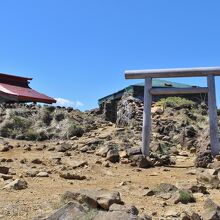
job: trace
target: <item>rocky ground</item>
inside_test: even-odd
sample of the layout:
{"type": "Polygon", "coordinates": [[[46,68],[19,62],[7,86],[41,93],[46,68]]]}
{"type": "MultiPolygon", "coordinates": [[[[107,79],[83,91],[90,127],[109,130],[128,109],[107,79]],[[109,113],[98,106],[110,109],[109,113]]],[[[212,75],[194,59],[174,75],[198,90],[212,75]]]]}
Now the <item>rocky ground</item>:
{"type": "MultiPolygon", "coordinates": [[[[146,158],[142,156],[140,148],[140,117],[142,105],[128,96],[120,105],[119,117],[116,123],[106,122],[97,110],[84,113],[70,109],[50,109],[52,117],[47,127],[40,116],[38,121],[45,124],[42,128],[47,135],[44,141],[32,140],[17,140],[26,138],[31,126],[25,128],[25,132],[17,128],[13,130],[13,136],[5,137],[0,140],[0,219],[92,219],[96,220],[103,219],[111,220],[120,219],[180,219],[184,220],[211,219],[220,219],[220,177],[218,173],[220,169],[220,157],[212,158],[210,154],[207,127],[207,109],[203,106],[193,107],[192,103],[182,106],[153,106],[153,129],[151,151],[151,156],[146,158]],[[83,133],[77,133],[68,136],[70,118],[74,125],[81,126],[83,133]],[[58,134],[50,136],[60,125],[64,125],[61,137],[57,129],[58,134]],[[64,113],[69,115],[57,121],[57,112],[64,113]],[[137,110],[131,115],[132,108],[126,109],[130,104],[137,110]]],[[[16,121],[10,119],[11,112],[21,119],[21,115],[17,116],[17,111],[24,112],[24,108],[7,108],[2,109],[2,119],[1,126],[8,131],[12,131],[10,125],[5,128],[5,124],[12,123],[16,121]]],[[[25,107],[25,112],[33,114],[30,121],[34,124],[34,120],[45,111],[42,107],[31,106],[33,107],[25,107]],[[36,112],[36,108],[40,108],[40,113],[36,112]]],[[[39,129],[35,123],[37,134],[39,129]]]]}

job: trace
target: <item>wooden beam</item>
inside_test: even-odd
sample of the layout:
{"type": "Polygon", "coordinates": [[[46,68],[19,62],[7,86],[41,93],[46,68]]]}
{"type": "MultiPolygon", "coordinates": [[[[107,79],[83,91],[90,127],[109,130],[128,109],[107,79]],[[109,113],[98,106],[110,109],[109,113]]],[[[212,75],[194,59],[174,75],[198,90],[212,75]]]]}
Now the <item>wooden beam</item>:
{"type": "Polygon", "coordinates": [[[152,88],[150,92],[151,92],[152,95],[171,95],[188,94],[199,94],[208,93],[208,88],[206,87],[199,87],[197,88],[152,88]]]}
{"type": "Polygon", "coordinates": [[[150,92],[150,91],[152,87],[152,79],[150,78],[146,78],[145,81],[144,98],[144,106],[143,121],[142,138],[142,154],[145,156],[149,156],[150,152],[150,148],[151,130],[151,112],[152,96],[150,92]]]}
{"type": "Polygon", "coordinates": [[[207,77],[208,86],[209,90],[208,97],[209,115],[210,131],[210,135],[211,151],[213,156],[218,155],[220,152],[219,146],[218,127],[217,109],[216,100],[215,81],[215,77],[212,75],[211,75],[207,77]]]}
{"type": "Polygon", "coordinates": [[[220,76],[220,67],[203,67],[201,68],[187,68],[167,69],[160,69],[140,70],[135,70],[125,71],[125,78],[128,79],[143,79],[148,77],[151,78],[164,78],[183,77],[201,77],[211,75],[216,76],[220,76]]]}

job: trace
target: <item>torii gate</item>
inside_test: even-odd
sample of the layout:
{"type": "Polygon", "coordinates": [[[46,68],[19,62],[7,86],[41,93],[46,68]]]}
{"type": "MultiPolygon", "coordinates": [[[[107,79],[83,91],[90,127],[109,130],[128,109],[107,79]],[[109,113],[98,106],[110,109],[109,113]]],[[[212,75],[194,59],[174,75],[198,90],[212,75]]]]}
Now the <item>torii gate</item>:
{"type": "Polygon", "coordinates": [[[142,152],[144,156],[149,156],[150,150],[151,124],[151,113],[152,95],[158,95],[165,94],[169,95],[180,94],[189,94],[204,93],[208,93],[209,120],[210,128],[210,134],[211,152],[213,156],[218,155],[220,152],[219,146],[218,131],[217,107],[216,102],[215,79],[215,76],[220,76],[220,67],[208,67],[204,68],[189,68],[167,69],[159,69],[141,70],[137,70],[125,71],[125,79],[145,79],[144,100],[143,126],[142,135],[142,152]],[[177,77],[207,77],[207,87],[191,88],[152,88],[152,78],[174,78],[177,77]]]}

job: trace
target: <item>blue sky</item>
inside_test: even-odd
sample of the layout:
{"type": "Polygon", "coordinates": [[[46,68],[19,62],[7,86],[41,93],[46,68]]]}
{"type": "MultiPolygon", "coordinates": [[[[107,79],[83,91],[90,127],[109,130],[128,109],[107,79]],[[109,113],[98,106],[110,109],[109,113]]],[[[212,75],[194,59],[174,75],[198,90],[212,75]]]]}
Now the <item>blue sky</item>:
{"type": "MultiPolygon", "coordinates": [[[[70,100],[83,110],[97,107],[97,100],[128,85],[139,81],[124,80],[124,71],[130,69],[214,66],[220,66],[220,30],[219,26],[220,18],[220,0],[214,0],[109,0],[12,0],[8,1],[0,0],[0,26],[1,30],[0,39],[0,72],[33,77],[32,87],[53,97],[70,100]]],[[[206,86],[206,81],[200,78],[188,79],[179,78],[174,81],[206,86]]],[[[217,94],[220,94],[220,79],[216,79],[217,94]]],[[[220,96],[218,96],[218,107],[220,104],[220,96]]]]}

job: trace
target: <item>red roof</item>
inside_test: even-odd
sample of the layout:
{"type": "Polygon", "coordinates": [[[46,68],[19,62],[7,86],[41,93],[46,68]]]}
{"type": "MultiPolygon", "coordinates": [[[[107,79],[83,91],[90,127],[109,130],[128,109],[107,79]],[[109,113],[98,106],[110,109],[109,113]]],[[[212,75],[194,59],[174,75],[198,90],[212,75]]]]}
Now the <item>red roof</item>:
{"type": "Polygon", "coordinates": [[[55,103],[56,103],[56,100],[50,97],[36,91],[32,89],[28,86],[29,82],[29,80],[32,80],[32,78],[28,78],[10,75],[0,73],[0,96],[1,96],[6,100],[7,100],[7,96],[11,101],[31,102],[41,102],[50,104],[55,103]]]}

